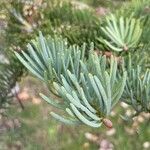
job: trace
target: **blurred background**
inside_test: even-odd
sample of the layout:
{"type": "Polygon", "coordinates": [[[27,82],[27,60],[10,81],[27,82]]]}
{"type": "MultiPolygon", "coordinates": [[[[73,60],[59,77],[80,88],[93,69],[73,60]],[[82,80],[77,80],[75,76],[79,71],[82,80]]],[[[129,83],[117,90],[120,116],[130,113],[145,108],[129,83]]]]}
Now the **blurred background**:
{"type": "MultiPolygon", "coordinates": [[[[129,11],[134,5],[130,4],[131,1],[121,0],[0,0],[0,150],[82,150],[146,150],[150,149],[150,114],[142,113],[137,117],[135,117],[133,122],[123,120],[120,116],[125,113],[129,118],[132,114],[132,110],[126,103],[121,103],[112,111],[111,116],[113,123],[113,128],[109,129],[102,127],[98,129],[94,129],[84,126],[68,126],[61,124],[50,117],[50,112],[53,108],[39,97],[39,92],[49,94],[46,86],[31,75],[16,58],[13,51],[17,51],[26,50],[26,46],[29,41],[37,36],[38,31],[42,31],[45,36],[49,34],[53,36],[57,34],[67,38],[70,44],[76,44],[80,45],[85,42],[88,44],[93,41],[97,49],[103,49],[97,40],[97,37],[102,34],[99,29],[101,24],[104,24],[103,19],[109,12],[114,12],[117,10],[124,9],[129,11]]],[[[146,5],[141,8],[142,15],[146,15],[146,13],[150,13],[150,8],[146,5]]],[[[150,40],[146,38],[145,40],[150,40]]]]}

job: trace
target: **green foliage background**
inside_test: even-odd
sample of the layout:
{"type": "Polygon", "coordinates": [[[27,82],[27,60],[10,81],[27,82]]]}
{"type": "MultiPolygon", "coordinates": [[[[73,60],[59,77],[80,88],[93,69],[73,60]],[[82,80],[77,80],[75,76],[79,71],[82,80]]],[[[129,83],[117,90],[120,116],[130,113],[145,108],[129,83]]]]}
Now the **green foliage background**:
{"type": "MultiPolygon", "coordinates": [[[[144,7],[150,4],[149,1],[145,0],[145,3],[140,3],[138,9],[137,8],[134,0],[132,4],[128,1],[117,1],[91,0],[81,0],[89,5],[90,9],[80,10],[76,10],[73,5],[65,1],[64,5],[60,5],[58,0],[51,1],[45,9],[45,6],[39,8],[40,17],[40,24],[30,32],[26,32],[24,29],[24,25],[18,21],[10,11],[11,9],[15,8],[18,13],[22,14],[22,4],[20,4],[18,0],[13,0],[7,1],[1,0],[1,7],[3,7],[1,15],[5,14],[5,20],[7,21],[8,25],[2,34],[1,41],[0,53],[3,53],[9,61],[9,64],[0,63],[0,92],[5,96],[0,98],[1,102],[0,108],[4,108],[2,107],[13,99],[9,95],[11,90],[26,71],[22,65],[14,55],[13,50],[19,50],[21,49],[26,50],[26,45],[29,41],[37,36],[39,30],[41,30],[45,35],[50,34],[52,35],[57,34],[62,36],[68,38],[70,45],[75,43],[80,45],[84,42],[90,43],[91,41],[95,41],[96,48],[105,51],[106,47],[97,41],[97,38],[103,34],[100,30],[100,25],[105,25],[105,21],[103,16],[98,17],[94,9],[100,6],[104,6],[108,8],[113,12],[126,16],[130,15],[133,11],[135,12],[134,16],[138,18],[141,17],[144,27],[141,41],[143,44],[138,46],[131,54],[133,60],[138,60],[132,64],[138,64],[142,56],[142,58],[146,57],[143,62],[143,68],[150,68],[150,48],[149,44],[150,34],[149,25],[150,27],[149,8],[145,11],[144,7]],[[6,10],[4,6],[4,2],[7,6],[6,10]],[[5,87],[3,82],[8,83],[5,87]],[[118,8],[118,13],[114,10],[118,8]]],[[[50,114],[40,114],[44,111],[47,104],[44,103],[42,106],[36,106],[31,104],[27,105],[27,109],[19,114],[20,110],[15,107],[10,108],[8,112],[10,118],[13,117],[18,117],[23,123],[22,127],[18,130],[11,131],[4,135],[0,136],[1,141],[6,143],[13,144],[17,141],[22,141],[24,149],[45,149],[48,147],[52,149],[83,149],[82,144],[89,141],[85,140],[84,134],[87,130],[93,133],[101,132],[103,136],[106,137],[104,132],[105,128],[103,128],[98,131],[84,127],[80,129],[76,128],[70,129],[72,134],[65,132],[69,130],[67,126],[60,139],[60,133],[57,128],[55,121],[49,118],[45,121],[44,117],[50,114]]],[[[125,131],[126,127],[131,128],[131,125],[124,122],[118,117],[113,117],[113,123],[118,122],[115,126],[117,134],[107,138],[114,143],[116,149],[120,150],[125,144],[127,149],[131,150],[135,149],[139,150],[143,149],[143,143],[149,140],[149,136],[150,132],[149,127],[149,121],[142,123],[136,132],[132,136],[125,131]]],[[[127,111],[119,107],[116,111],[119,114],[123,114],[127,111]]],[[[97,149],[97,146],[91,143],[89,149],[97,149]]],[[[37,82],[37,86],[42,83],[37,82]]],[[[3,149],[3,143],[0,143],[3,149]]],[[[120,55],[127,55],[124,53],[120,55]]]]}

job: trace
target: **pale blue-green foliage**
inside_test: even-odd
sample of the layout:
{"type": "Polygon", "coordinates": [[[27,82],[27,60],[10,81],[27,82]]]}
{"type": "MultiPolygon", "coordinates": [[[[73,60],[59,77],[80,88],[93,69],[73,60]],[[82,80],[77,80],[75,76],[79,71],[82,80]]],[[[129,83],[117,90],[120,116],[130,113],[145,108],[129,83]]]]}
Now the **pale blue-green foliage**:
{"type": "Polygon", "coordinates": [[[131,61],[131,56],[129,53],[129,56],[127,60],[126,66],[127,74],[128,74],[127,77],[126,85],[122,96],[122,100],[133,107],[135,110],[137,114],[144,111],[145,112],[150,112],[150,70],[148,69],[147,68],[144,72],[143,69],[140,65],[138,65],[133,67],[133,63],[135,63],[131,61]]]}
{"type": "Polygon", "coordinates": [[[102,27],[101,28],[101,29],[106,37],[107,38],[99,38],[100,42],[104,43],[109,49],[115,51],[119,52],[124,50],[128,50],[136,46],[141,36],[142,32],[141,24],[140,23],[140,19],[136,19],[132,17],[132,15],[129,17],[122,17],[124,16],[119,17],[119,18],[112,14],[110,14],[110,15],[106,17],[106,26],[102,27]]]}
{"type": "MultiPolygon", "coordinates": [[[[123,77],[118,81],[116,79],[116,73],[117,69],[113,69],[118,67],[116,62],[112,57],[112,61],[113,65],[112,64],[111,69],[108,71],[105,69],[103,73],[99,73],[99,72],[91,74],[85,64],[82,61],[82,67],[84,68],[80,74],[80,84],[78,81],[75,75],[70,72],[68,69],[68,74],[69,78],[68,82],[62,75],[62,85],[55,83],[54,82],[54,86],[59,95],[63,98],[64,102],[63,104],[64,106],[64,110],[66,109],[67,113],[70,115],[71,119],[76,118],[87,125],[94,127],[99,127],[101,124],[102,118],[105,117],[110,114],[111,111],[113,107],[119,100],[122,94],[125,85],[126,79],[126,72],[123,73],[123,77]],[[113,74],[110,70],[114,70],[113,74]]],[[[106,61],[105,57],[98,59],[99,63],[101,59],[105,59],[106,61]]],[[[98,61],[95,58],[94,61],[98,61]]],[[[102,70],[101,66],[99,68],[102,70]]]]}
{"type": "Polygon", "coordinates": [[[117,61],[114,57],[111,57],[110,62],[107,61],[105,56],[99,56],[94,52],[92,44],[88,59],[84,57],[85,46],[80,48],[77,46],[72,46],[68,47],[67,41],[57,37],[53,39],[52,37],[44,38],[40,32],[39,37],[35,40],[32,41],[32,44],[29,44],[27,52],[17,53],[15,52],[20,61],[35,75],[42,80],[48,85],[50,90],[61,98],[61,100],[54,100],[51,96],[50,98],[42,94],[40,94],[43,99],[56,108],[64,110],[69,116],[63,117],[53,112],[51,114],[53,117],[62,122],[69,124],[79,124],[83,123],[92,127],[97,127],[101,126],[103,118],[109,115],[112,109],[119,100],[123,92],[126,80],[126,71],[123,71],[122,75],[118,78],[117,74],[118,70],[117,61]]]}
{"type": "Polygon", "coordinates": [[[16,52],[15,53],[18,58],[25,66],[28,70],[29,70],[37,77],[48,84],[50,89],[52,90],[53,89],[52,84],[53,81],[61,82],[60,79],[61,74],[63,74],[65,78],[67,76],[66,70],[69,68],[78,78],[80,69],[79,66],[79,62],[84,59],[85,45],[84,43],[81,51],[78,46],[71,46],[69,47],[66,39],[62,39],[61,37],[57,37],[53,38],[49,36],[45,39],[40,31],[38,38],[37,36],[36,40],[32,40],[30,44],[27,45],[27,50],[26,52],[22,51],[21,54],[20,54],[16,52]]]}

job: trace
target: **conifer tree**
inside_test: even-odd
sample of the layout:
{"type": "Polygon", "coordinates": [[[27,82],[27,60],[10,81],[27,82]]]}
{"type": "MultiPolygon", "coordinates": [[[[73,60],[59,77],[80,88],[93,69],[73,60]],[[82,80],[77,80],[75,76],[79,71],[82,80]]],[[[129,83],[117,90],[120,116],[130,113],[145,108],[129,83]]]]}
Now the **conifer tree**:
{"type": "MultiPolygon", "coordinates": [[[[150,18],[148,13],[150,8],[147,1],[134,0],[127,5],[129,9],[127,10],[125,6],[121,10],[110,13],[101,19],[96,14],[92,8],[80,10],[76,8],[73,4],[67,1],[62,2],[54,0],[53,2],[47,3],[47,7],[44,5],[39,6],[39,10],[36,14],[40,20],[32,19],[29,14],[35,13],[33,9],[30,13],[33,3],[27,10],[19,7],[20,11],[11,9],[10,13],[13,14],[13,19],[19,20],[20,25],[18,29],[17,23],[11,25],[16,27],[19,32],[15,31],[19,46],[23,47],[22,51],[16,51],[15,54],[17,57],[25,67],[46,84],[50,92],[60,98],[54,100],[53,97],[40,94],[42,98],[53,106],[66,112],[67,116],[62,116],[52,111],[51,115],[58,120],[64,123],[71,124],[79,124],[83,123],[92,127],[98,127],[103,124],[111,128],[112,122],[108,119],[111,111],[118,102],[122,101],[132,106],[135,111],[134,117],[142,112],[150,113],[150,74],[149,67],[150,63],[149,54],[149,30],[150,18]],[[27,46],[27,50],[24,51],[24,46],[32,37],[33,39],[27,46]],[[21,39],[17,38],[20,32],[26,32],[21,39]],[[36,37],[37,33],[40,29],[43,33],[40,32],[38,37],[36,37]],[[36,22],[36,28],[34,22],[36,22]]],[[[8,39],[12,40],[11,34],[8,39]]]]}

